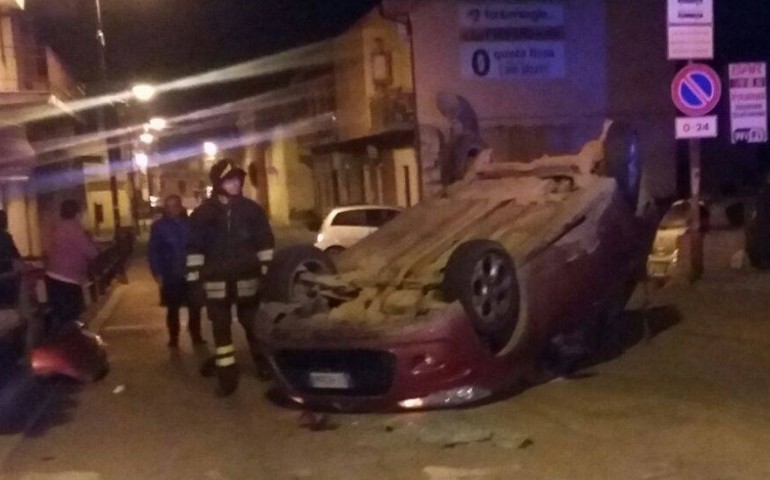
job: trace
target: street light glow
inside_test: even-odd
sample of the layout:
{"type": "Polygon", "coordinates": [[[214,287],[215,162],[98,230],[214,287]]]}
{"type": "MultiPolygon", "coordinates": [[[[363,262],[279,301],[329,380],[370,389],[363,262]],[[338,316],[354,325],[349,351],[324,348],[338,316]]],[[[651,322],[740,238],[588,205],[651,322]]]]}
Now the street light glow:
{"type": "Polygon", "coordinates": [[[155,96],[157,92],[156,88],[152,85],[148,84],[138,84],[132,87],[131,91],[133,95],[138,101],[143,102],[148,102],[152,100],[155,96]]]}
{"type": "Polygon", "coordinates": [[[216,157],[216,156],[219,152],[219,148],[217,144],[213,142],[209,141],[205,141],[203,145],[203,150],[206,156],[211,157],[216,157]]]}
{"type": "Polygon", "coordinates": [[[149,125],[150,129],[157,131],[163,130],[167,127],[168,123],[166,119],[158,117],[154,117],[149,120],[149,125]]]}
{"type": "Polygon", "coordinates": [[[154,135],[148,132],[143,132],[139,137],[141,142],[148,145],[153,143],[155,139],[154,135]]]}
{"type": "Polygon", "coordinates": [[[142,173],[146,173],[147,169],[149,165],[149,159],[148,155],[142,152],[139,152],[134,155],[134,161],[136,165],[142,173]]]}

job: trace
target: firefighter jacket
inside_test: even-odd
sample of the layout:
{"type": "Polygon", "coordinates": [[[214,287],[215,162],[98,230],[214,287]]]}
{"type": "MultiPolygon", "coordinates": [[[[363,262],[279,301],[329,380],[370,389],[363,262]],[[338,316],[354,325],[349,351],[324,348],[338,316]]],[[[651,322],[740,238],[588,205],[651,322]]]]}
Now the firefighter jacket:
{"type": "Polygon", "coordinates": [[[257,203],[240,196],[231,198],[227,204],[223,204],[215,197],[208,200],[195,210],[190,218],[190,234],[188,244],[187,266],[188,270],[187,280],[191,282],[201,282],[207,301],[244,299],[256,297],[259,279],[273,257],[274,237],[265,212],[257,203]]]}

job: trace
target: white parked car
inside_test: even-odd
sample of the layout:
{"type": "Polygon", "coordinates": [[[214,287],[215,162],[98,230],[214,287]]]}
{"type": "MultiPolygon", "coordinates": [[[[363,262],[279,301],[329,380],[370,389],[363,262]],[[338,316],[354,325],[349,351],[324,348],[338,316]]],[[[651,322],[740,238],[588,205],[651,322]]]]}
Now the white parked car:
{"type": "Polygon", "coordinates": [[[315,246],[320,249],[332,253],[338,253],[350,247],[375,231],[380,227],[397,216],[402,210],[398,207],[374,205],[353,206],[339,207],[331,211],[322,224],[315,246]]]}

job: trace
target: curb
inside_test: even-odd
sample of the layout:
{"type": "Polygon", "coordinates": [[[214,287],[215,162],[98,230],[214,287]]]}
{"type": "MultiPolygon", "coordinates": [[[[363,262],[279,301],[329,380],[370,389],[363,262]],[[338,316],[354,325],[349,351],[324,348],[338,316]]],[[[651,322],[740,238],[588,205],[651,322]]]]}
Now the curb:
{"type": "Polygon", "coordinates": [[[119,285],[110,292],[106,302],[100,307],[92,319],[87,324],[89,329],[94,333],[100,333],[112,317],[115,309],[126,292],[130,287],[127,285],[119,285]]]}

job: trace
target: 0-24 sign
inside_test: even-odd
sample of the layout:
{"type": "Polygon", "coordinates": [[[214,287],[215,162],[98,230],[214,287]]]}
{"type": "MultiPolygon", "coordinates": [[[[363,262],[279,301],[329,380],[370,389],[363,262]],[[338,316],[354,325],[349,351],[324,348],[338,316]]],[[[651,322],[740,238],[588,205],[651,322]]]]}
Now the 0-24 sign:
{"type": "Polygon", "coordinates": [[[705,116],[703,117],[678,117],[676,120],[676,139],[716,138],[718,134],[718,127],[717,116],[705,116]]]}

